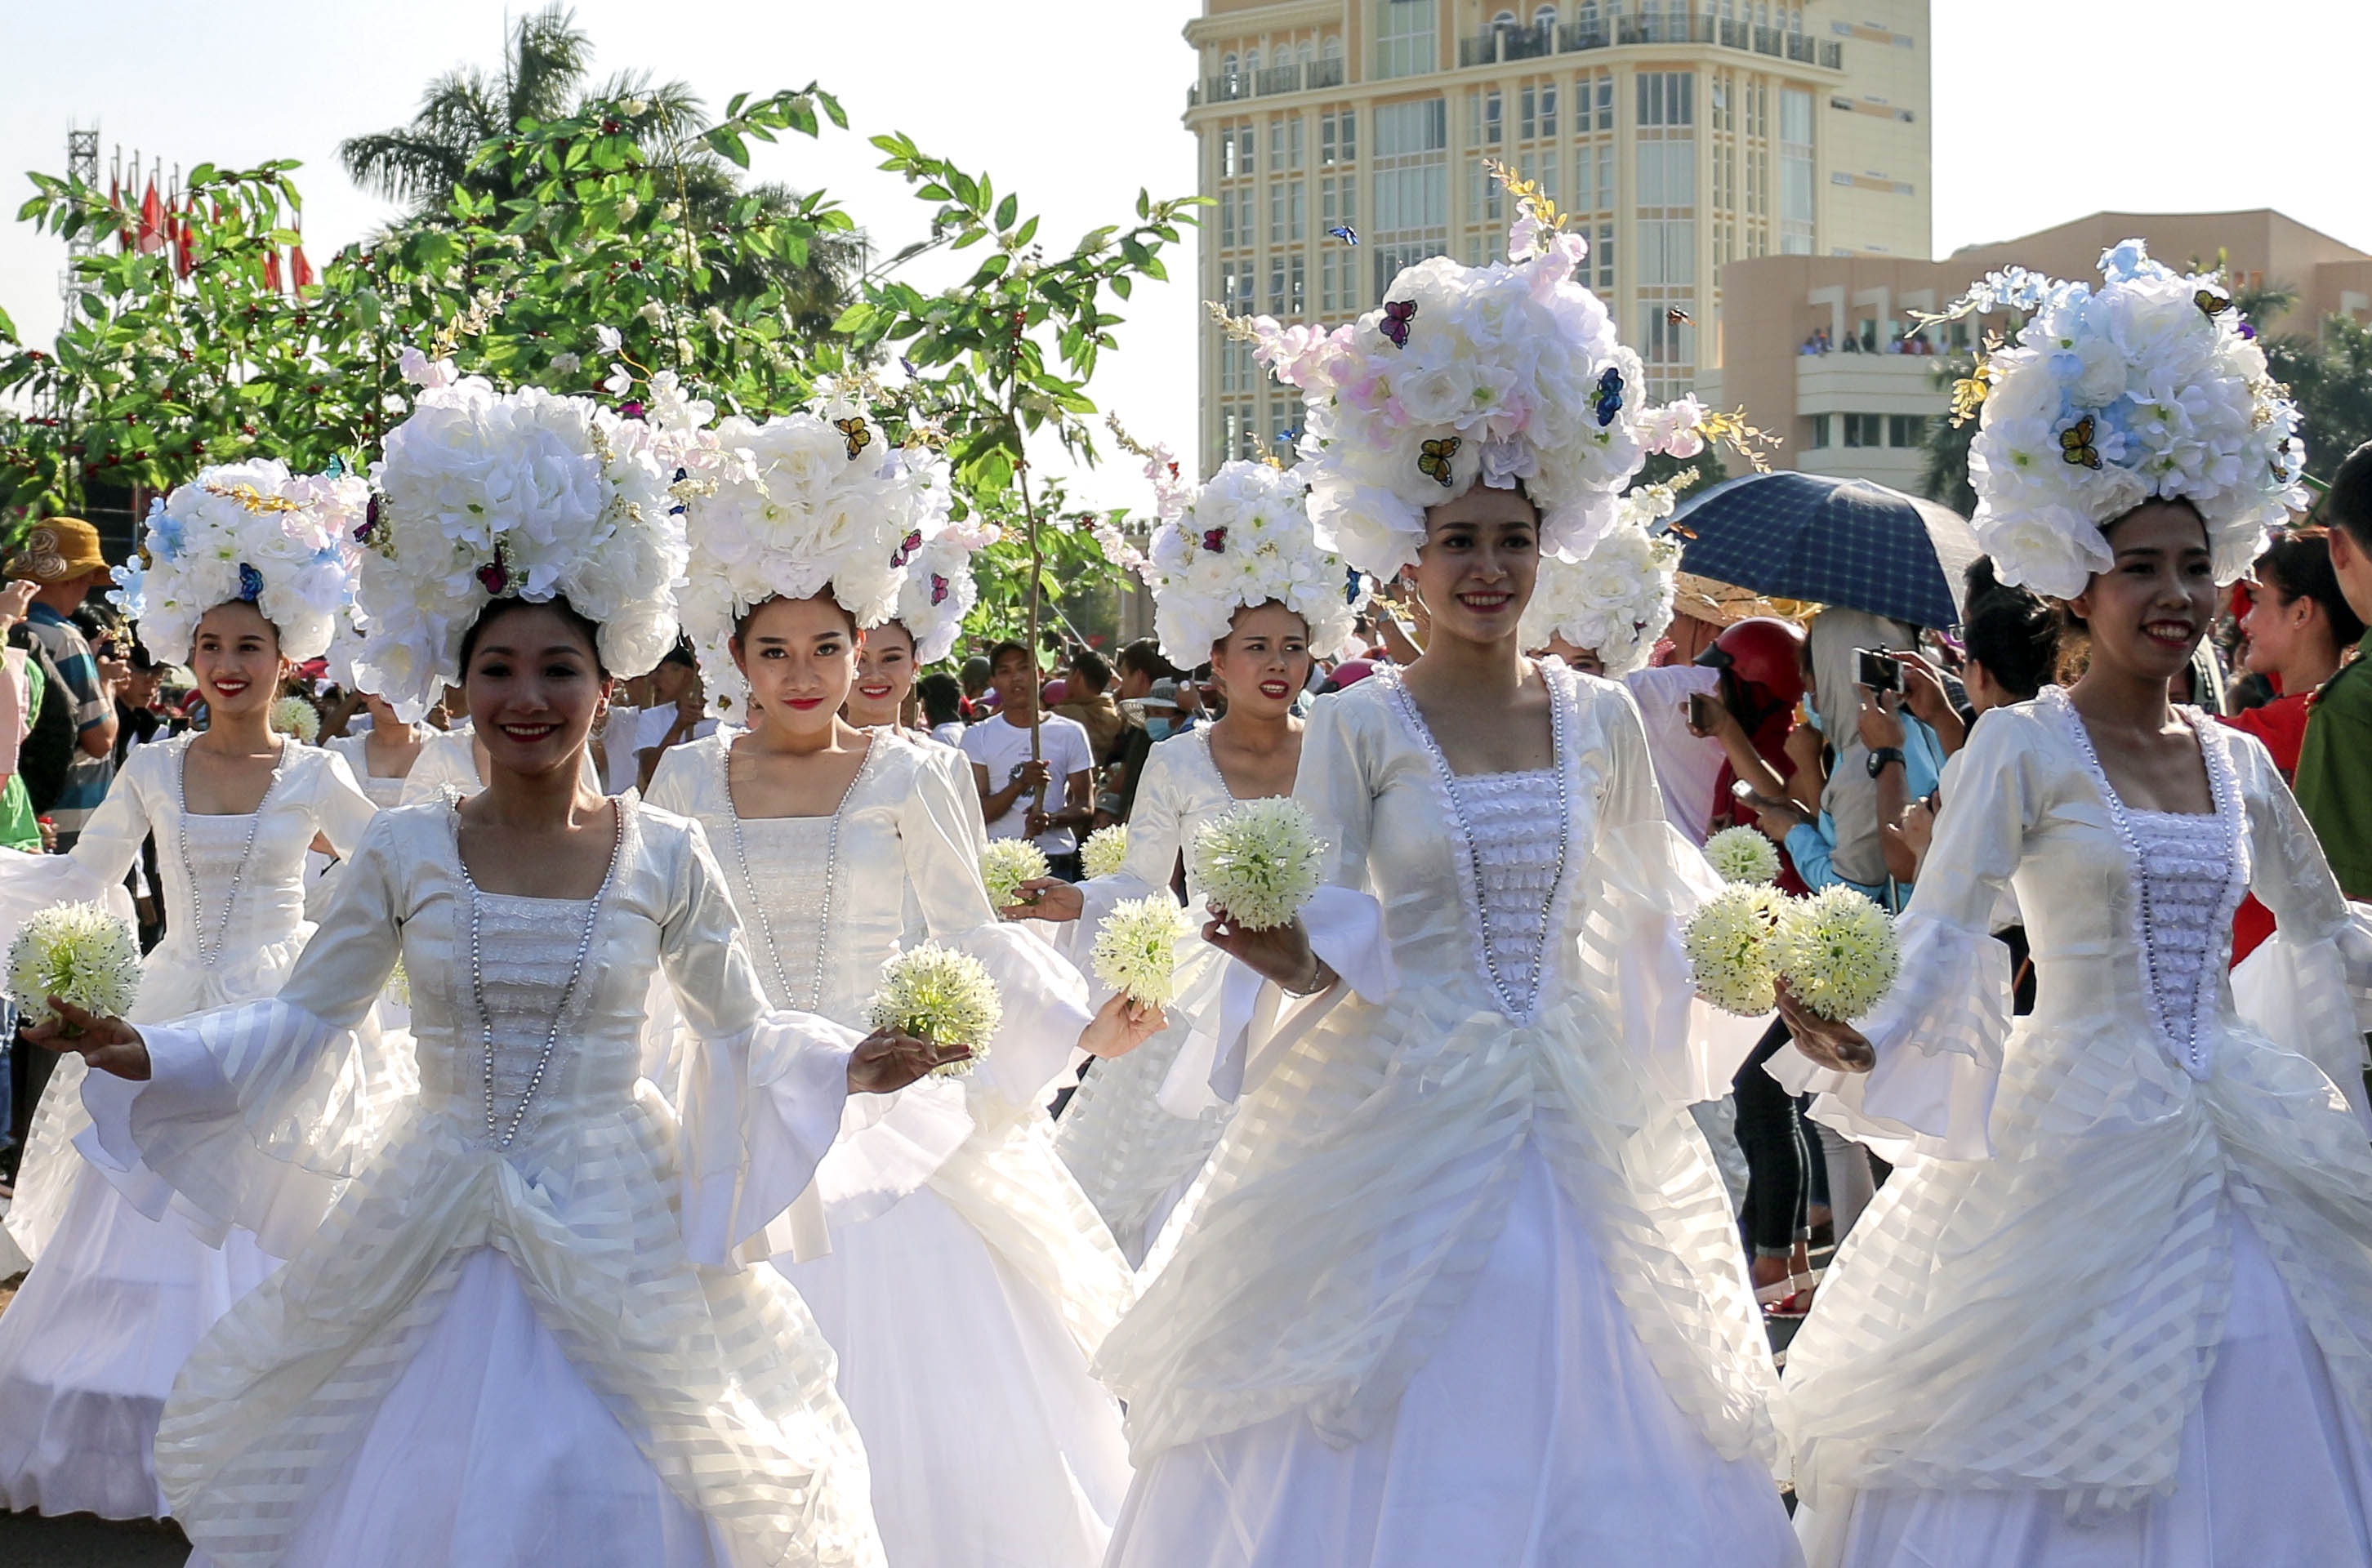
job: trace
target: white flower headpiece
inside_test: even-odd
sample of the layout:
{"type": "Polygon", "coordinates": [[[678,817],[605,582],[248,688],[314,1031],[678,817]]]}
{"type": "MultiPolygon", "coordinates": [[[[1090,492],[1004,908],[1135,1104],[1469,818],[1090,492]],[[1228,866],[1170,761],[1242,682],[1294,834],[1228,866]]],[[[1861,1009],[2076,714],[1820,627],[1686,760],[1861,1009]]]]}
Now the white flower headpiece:
{"type": "Polygon", "coordinates": [[[598,626],[601,663],[612,675],[629,679],[653,669],[679,637],[676,590],[685,562],[682,483],[671,488],[657,430],[639,420],[621,418],[589,401],[531,389],[502,393],[480,377],[430,377],[408,418],[387,436],[384,459],[372,470],[378,494],[358,535],[366,548],[356,598],[365,641],[355,661],[355,679],[416,722],[459,677],[459,649],[466,632],[489,602],[502,596],[545,603],[560,598],[598,626]]]}
{"type": "Polygon", "coordinates": [[[1298,443],[1317,540],[1363,571],[1388,577],[1415,560],[1424,536],[1424,510],[1481,482],[1503,489],[1521,483],[1541,514],[1543,552],[1576,560],[1615,523],[1615,502],[1661,435],[1682,436],[1646,426],[1644,369],[1637,355],[1619,343],[1606,307],[1571,276],[1587,248],[1578,236],[1545,228],[1527,216],[1511,236],[1516,260],[1472,269],[1436,256],[1401,272],[1378,309],[1331,331],[1257,319],[1238,330],[1257,343],[1256,357],[1304,394],[1307,424],[1298,443]]]}
{"type": "Polygon", "coordinates": [[[211,467],[152,504],[141,540],[146,558],[116,569],[117,598],[138,623],[142,639],[161,660],[186,664],[198,621],[216,605],[237,600],[252,602],[276,630],[284,656],[303,663],[329,649],[337,618],[352,598],[358,554],[351,535],[367,503],[368,486],[355,475],[295,475],[278,459],[262,459],[211,467]]]}
{"type": "Polygon", "coordinates": [[[2211,275],[2182,275],[2148,259],[2144,242],[2134,238],[2102,253],[2099,287],[2013,271],[1990,274],[1940,319],[2014,309],[2029,315],[2012,344],[1992,350],[1962,389],[1961,403],[1982,398],[1982,425],[1970,451],[1970,479],[1979,499],[1972,525],[2003,581],[2062,598],[2081,593],[2092,575],[2114,564],[2101,528],[2150,499],[2185,500],[2205,519],[2218,584],[2237,580],[2263,550],[2267,528],[2305,505],[2297,411],[2268,373],[2266,357],[2222,285],[2211,275]]]}
{"type": "MultiPolygon", "coordinates": [[[[836,402],[757,423],[738,415],[721,422],[705,459],[707,482],[692,507],[688,529],[693,562],[682,596],[682,612],[716,712],[736,715],[746,709],[746,689],[729,651],[737,622],[750,610],[777,597],[800,600],[829,589],[862,629],[879,625],[898,614],[910,563],[944,532],[950,500],[943,464],[926,454],[885,447],[879,425],[858,405],[836,402]]],[[[945,575],[949,591],[936,610],[959,593],[954,576],[945,575]]],[[[920,653],[924,633],[911,626],[920,653]]],[[[935,555],[935,571],[952,563],[935,555]]]]}
{"type": "Polygon", "coordinates": [[[1146,469],[1155,477],[1161,518],[1152,535],[1141,572],[1155,597],[1155,628],[1167,659],[1190,669],[1210,659],[1212,646],[1228,634],[1236,611],[1275,600],[1301,617],[1308,627],[1308,647],[1318,656],[1335,656],[1354,636],[1357,606],[1349,596],[1350,575],[1343,561],[1320,547],[1310,522],[1300,479],[1266,462],[1227,462],[1199,489],[1183,489],[1168,481],[1168,453],[1157,450],[1146,469]]]}
{"type": "Polygon", "coordinates": [[[1532,597],[1521,617],[1520,633],[1526,648],[1543,648],[1553,637],[1598,655],[1609,678],[1620,678],[1643,667],[1672,618],[1680,549],[1673,541],[1654,532],[1654,525],[1675,510],[1675,496],[1670,487],[1657,484],[1622,497],[1618,524],[1576,563],[1543,557],[1532,597]]]}
{"type": "Polygon", "coordinates": [[[945,521],[906,560],[894,620],[904,626],[913,642],[916,664],[933,665],[949,656],[966,618],[980,599],[973,573],[972,557],[1002,536],[994,525],[945,521]]]}

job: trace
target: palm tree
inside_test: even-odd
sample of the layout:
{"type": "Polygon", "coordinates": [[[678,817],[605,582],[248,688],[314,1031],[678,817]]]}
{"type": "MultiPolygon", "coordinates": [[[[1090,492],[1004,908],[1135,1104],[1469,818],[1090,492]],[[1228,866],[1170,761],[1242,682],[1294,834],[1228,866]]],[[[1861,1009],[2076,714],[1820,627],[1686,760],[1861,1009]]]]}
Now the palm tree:
{"type": "MultiPolygon", "coordinates": [[[[556,3],[519,21],[507,41],[501,71],[492,78],[475,65],[458,68],[433,79],[409,125],[348,139],[338,147],[341,163],[358,185],[409,205],[420,215],[442,211],[456,186],[500,203],[526,194],[511,187],[499,164],[471,167],[483,144],[506,136],[524,120],[543,121],[569,116],[589,101],[635,98],[646,101],[669,129],[688,215],[702,227],[724,226],[737,203],[755,201],[760,216],[787,210],[799,199],[789,188],[774,184],[743,187],[736,172],[700,139],[707,122],[702,99],[684,83],[651,86],[646,76],[625,73],[586,91],[593,53],[591,41],[564,6],[556,3]]],[[[866,241],[854,233],[817,237],[804,266],[772,261],[764,270],[719,278],[704,300],[725,304],[779,286],[796,329],[811,334],[824,334],[849,301],[864,266],[866,241]]]]}

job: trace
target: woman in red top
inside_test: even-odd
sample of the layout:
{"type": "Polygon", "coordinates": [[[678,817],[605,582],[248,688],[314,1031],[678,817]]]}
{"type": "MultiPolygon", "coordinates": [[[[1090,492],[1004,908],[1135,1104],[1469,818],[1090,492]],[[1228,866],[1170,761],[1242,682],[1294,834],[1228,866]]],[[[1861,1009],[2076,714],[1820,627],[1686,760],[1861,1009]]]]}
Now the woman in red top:
{"type": "MultiPolygon", "coordinates": [[[[2250,606],[2242,621],[2245,668],[2270,680],[2282,694],[2260,707],[2245,711],[2225,721],[2260,738],[2287,782],[2294,777],[2314,693],[2340,669],[2343,652],[2364,635],[2366,628],[2343,597],[2331,563],[2325,530],[2307,528],[2278,538],[2255,564],[2250,606]]],[[[2272,915],[2251,896],[2235,914],[2234,964],[2244,958],[2274,930],[2272,915]]]]}

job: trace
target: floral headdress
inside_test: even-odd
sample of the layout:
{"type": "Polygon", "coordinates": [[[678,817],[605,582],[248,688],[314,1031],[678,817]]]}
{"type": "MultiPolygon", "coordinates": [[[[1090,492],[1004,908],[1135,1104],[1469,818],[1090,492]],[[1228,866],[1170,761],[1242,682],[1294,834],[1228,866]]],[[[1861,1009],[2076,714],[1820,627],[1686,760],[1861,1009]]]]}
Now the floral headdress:
{"type": "Polygon", "coordinates": [[[1351,575],[1343,560],[1320,548],[1307,510],[1302,480],[1267,462],[1228,461],[1199,488],[1180,484],[1168,452],[1156,448],[1149,454],[1146,471],[1155,483],[1159,517],[1139,571],[1155,596],[1155,628],[1166,658],[1188,669],[1207,661],[1213,645],[1228,634],[1236,611],[1274,600],[1300,616],[1308,627],[1308,647],[1319,656],[1333,656],[1352,642],[1359,603],[1350,597],[1351,575]]]}
{"type": "Polygon", "coordinates": [[[943,521],[906,560],[894,618],[913,640],[915,663],[929,666],[946,658],[953,649],[966,617],[978,602],[979,591],[973,575],[972,557],[1002,536],[994,525],[943,521]]]}
{"type": "Polygon", "coordinates": [[[1656,526],[1676,509],[1675,486],[1657,484],[1622,497],[1619,522],[1576,563],[1544,556],[1532,597],[1521,617],[1520,633],[1526,648],[1543,648],[1553,637],[1598,655],[1609,678],[1619,678],[1644,667],[1675,611],[1679,546],[1656,526]]]}
{"type": "Polygon", "coordinates": [[[116,569],[117,598],[138,623],[143,642],[166,663],[187,663],[197,623],[208,610],[230,601],[252,602],[276,630],[284,656],[302,663],[329,649],[337,618],[353,596],[357,552],[351,535],[367,503],[368,486],[351,474],[295,475],[277,459],[210,467],[151,505],[141,540],[145,557],[116,569]]]}
{"type": "Polygon", "coordinates": [[[2014,269],[1990,274],[1937,319],[2014,309],[2029,317],[2010,344],[1992,344],[1954,400],[1959,418],[1980,408],[1982,421],[1970,454],[1970,479],[1979,499],[1972,523],[2002,581],[2063,598],[2082,593],[2091,575],[2114,564],[2101,528],[2150,499],[2185,500],[2205,519],[2218,584],[2239,578],[2264,547],[2267,528],[2305,505],[2297,410],[2269,375],[2264,354],[2222,284],[2211,275],[2182,275],[2149,259],[2143,241],[2132,238],[2102,253],[2100,285],[2054,280],[2014,269]]]}
{"type": "Polygon", "coordinates": [[[1640,358],[1620,343],[1604,304],[1572,277],[1587,247],[1579,235],[1560,231],[1546,203],[1524,194],[1506,261],[1473,269],[1436,256],[1401,271],[1379,308],[1331,331],[1308,326],[1283,329],[1267,317],[1231,323],[1231,331],[1256,343],[1255,357],[1304,394],[1307,420],[1297,444],[1318,541],[1363,571],[1387,577],[1414,561],[1424,538],[1424,510],[1481,482],[1502,489],[1521,484],[1540,512],[1543,552],[1576,560],[1615,524],[1617,499],[1652,449],[1694,436],[1694,404],[1650,420],[1640,358]]]}
{"type": "MultiPolygon", "coordinates": [[[[943,533],[950,497],[942,463],[924,452],[887,447],[868,410],[836,401],[758,423],[738,415],[721,422],[706,460],[704,493],[692,503],[688,525],[693,563],[682,593],[683,621],[699,656],[715,710],[730,715],[746,711],[746,688],[731,657],[730,642],[740,617],[774,598],[804,599],[828,589],[862,629],[880,625],[898,613],[910,563],[943,533]]],[[[954,576],[941,572],[952,599],[959,591],[954,576]]],[[[934,555],[935,571],[952,563],[943,552],[934,555]]],[[[920,652],[925,633],[911,627],[920,652]]]]}
{"type": "Polygon", "coordinates": [[[378,494],[356,536],[366,547],[355,603],[366,634],[355,665],[359,684],[382,695],[406,721],[418,721],[459,677],[460,643],[487,603],[506,596],[541,603],[562,598],[599,628],[599,654],[610,674],[630,679],[654,668],[679,637],[675,587],[684,567],[683,482],[671,487],[655,428],[637,419],[622,419],[587,400],[529,389],[504,393],[481,378],[452,379],[449,365],[428,366],[411,416],[390,432],[373,476],[378,494]]]}

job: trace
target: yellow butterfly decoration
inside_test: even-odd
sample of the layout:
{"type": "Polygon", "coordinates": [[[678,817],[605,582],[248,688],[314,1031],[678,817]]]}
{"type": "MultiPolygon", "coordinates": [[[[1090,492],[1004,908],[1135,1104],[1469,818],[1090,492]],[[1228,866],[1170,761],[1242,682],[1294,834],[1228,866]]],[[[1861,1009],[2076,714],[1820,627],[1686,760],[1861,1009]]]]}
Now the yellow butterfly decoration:
{"type": "Polygon", "coordinates": [[[1424,440],[1418,465],[1422,472],[1446,488],[1452,483],[1451,461],[1462,446],[1462,439],[1458,437],[1424,440]]]}
{"type": "Polygon", "coordinates": [[[2206,316],[2212,319],[2231,308],[2232,302],[2228,296],[2207,288],[2203,288],[2194,293],[2194,303],[2206,316]]]}
{"type": "Polygon", "coordinates": [[[834,427],[842,433],[846,443],[847,456],[853,461],[873,440],[871,430],[860,415],[833,421],[834,427]]]}
{"type": "Polygon", "coordinates": [[[2101,457],[2094,446],[2095,425],[2093,417],[2087,415],[2059,436],[2065,463],[2099,470],[2103,466],[2101,457]]]}

